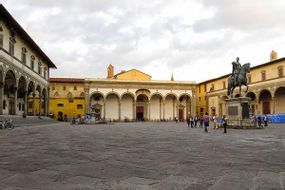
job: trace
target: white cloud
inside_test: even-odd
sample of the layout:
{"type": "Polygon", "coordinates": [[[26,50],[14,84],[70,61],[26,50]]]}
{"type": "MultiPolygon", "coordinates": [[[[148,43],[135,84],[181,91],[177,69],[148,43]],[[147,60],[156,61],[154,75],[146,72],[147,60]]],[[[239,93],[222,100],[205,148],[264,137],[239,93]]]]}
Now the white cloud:
{"type": "Polygon", "coordinates": [[[285,17],[283,13],[285,2],[280,0],[272,1],[262,0],[251,2],[244,0],[205,0],[201,1],[195,0],[179,0],[175,1],[165,0],[146,1],[118,0],[46,0],[42,1],[34,0],[4,0],[4,5],[9,11],[54,62],[59,68],[50,74],[56,77],[106,77],[106,68],[111,62],[117,71],[137,68],[153,76],[153,79],[169,80],[173,71],[175,80],[194,80],[198,82],[229,73],[231,69],[230,63],[239,55],[241,62],[251,62],[253,66],[269,61],[269,54],[272,49],[276,50],[280,57],[284,56],[285,42],[283,21],[285,17]]]}

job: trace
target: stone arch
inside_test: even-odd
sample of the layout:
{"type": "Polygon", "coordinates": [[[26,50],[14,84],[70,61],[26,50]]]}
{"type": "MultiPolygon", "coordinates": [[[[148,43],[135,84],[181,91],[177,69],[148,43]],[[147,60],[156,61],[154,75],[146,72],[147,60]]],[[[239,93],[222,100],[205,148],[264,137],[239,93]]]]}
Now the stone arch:
{"type": "Polygon", "coordinates": [[[163,107],[162,109],[163,103],[163,95],[160,93],[156,92],[156,93],[151,94],[150,99],[149,109],[150,115],[150,119],[153,120],[161,120],[163,117],[163,107]]]}
{"type": "Polygon", "coordinates": [[[105,100],[104,95],[103,93],[99,91],[94,91],[90,96],[90,112],[93,116],[94,114],[95,119],[98,120],[103,118],[104,120],[105,116],[105,100]]]}
{"type": "Polygon", "coordinates": [[[272,96],[269,90],[265,89],[261,91],[259,95],[259,103],[261,107],[261,114],[270,114],[272,109],[271,107],[272,105],[272,96]]]}
{"type": "Polygon", "coordinates": [[[35,114],[34,110],[35,112],[35,104],[34,106],[35,102],[34,104],[35,98],[35,83],[32,81],[31,80],[28,84],[27,93],[28,101],[27,99],[28,106],[27,104],[28,109],[27,107],[28,110],[27,111],[28,115],[33,115],[35,114]]]}
{"type": "Polygon", "coordinates": [[[121,95],[121,119],[127,121],[135,119],[134,114],[134,113],[135,107],[134,109],[135,101],[135,95],[133,93],[129,92],[126,92],[121,95]]]}
{"type": "MultiPolygon", "coordinates": [[[[183,121],[187,118],[186,117],[191,115],[192,114],[191,105],[191,95],[187,94],[188,93],[184,93],[180,95],[178,101],[179,99],[178,112],[178,117],[179,121],[183,121]]],[[[195,116],[193,115],[192,115],[193,117],[195,116]]]]}
{"type": "Polygon", "coordinates": [[[285,87],[281,87],[277,88],[274,94],[274,113],[285,113],[285,87]]]}
{"type": "Polygon", "coordinates": [[[149,96],[147,94],[143,93],[142,93],[136,96],[136,119],[139,121],[144,121],[149,119],[149,114],[148,116],[149,110],[148,111],[149,103],[149,96]]]}
{"type": "Polygon", "coordinates": [[[135,94],[136,94],[136,98],[137,97],[142,94],[146,96],[147,96],[148,100],[149,100],[151,92],[149,91],[151,90],[145,89],[138,89],[135,94]]]}
{"type": "Polygon", "coordinates": [[[178,98],[179,97],[175,94],[173,93],[169,93],[165,95],[163,107],[163,119],[166,120],[175,120],[173,119],[178,118],[177,115],[179,107],[178,98]]]}
{"type": "Polygon", "coordinates": [[[108,93],[107,93],[105,97],[105,118],[108,120],[119,120],[120,118],[120,110],[119,106],[120,102],[120,97],[118,93],[113,91],[108,93]]]}
{"type": "Polygon", "coordinates": [[[17,108],[18,106],[17,113],[18,113],[22,115],[25,111],[25,105],[27,102],[26,103],[27,84],[26,79],[22,76],[21,75],[18,81],[18,85],[17,100],[17,105],[18,103],[17,108]]]}
{"type": "Polygon", "coordinates": [[[17,106],[17,79],[15,74],[12,70],[8,70],[5,75],[4,80],[4,98],[3,100],[5,101],[3,107],[5,114],[14,115],[16,114],[17,106]]]}

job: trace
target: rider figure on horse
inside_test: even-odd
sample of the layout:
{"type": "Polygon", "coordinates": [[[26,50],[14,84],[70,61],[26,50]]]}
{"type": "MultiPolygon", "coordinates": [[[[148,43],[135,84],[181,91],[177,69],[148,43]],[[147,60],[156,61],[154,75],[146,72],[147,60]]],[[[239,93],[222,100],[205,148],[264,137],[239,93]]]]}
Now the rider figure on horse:
{"type": "Polygon", "coordinates": [[[234,60],[232,63],[233,68],[232,66],[232,72],[231,79],[234,81],[236,81],[238,75],[241,68],[241,64],[239,62],[239,57],[236,58],[236,63],[234,60]]]}

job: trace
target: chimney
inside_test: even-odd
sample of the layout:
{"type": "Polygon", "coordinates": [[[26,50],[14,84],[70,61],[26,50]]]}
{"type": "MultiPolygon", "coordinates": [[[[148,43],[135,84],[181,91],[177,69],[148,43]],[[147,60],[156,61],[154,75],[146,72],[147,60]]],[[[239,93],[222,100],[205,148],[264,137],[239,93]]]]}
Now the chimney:
{"type": "Polygon", "coordinates": [[[276,53],[273,49],[272,52],[270,54],[270,61],[273,61],[277,59],[277,51],[276,53]]]}
{"type": "Polygon", "coordinates": [[[114,76],[114,67],[110,64],[107,68],[107,79],[112,79],[114,76]]]}

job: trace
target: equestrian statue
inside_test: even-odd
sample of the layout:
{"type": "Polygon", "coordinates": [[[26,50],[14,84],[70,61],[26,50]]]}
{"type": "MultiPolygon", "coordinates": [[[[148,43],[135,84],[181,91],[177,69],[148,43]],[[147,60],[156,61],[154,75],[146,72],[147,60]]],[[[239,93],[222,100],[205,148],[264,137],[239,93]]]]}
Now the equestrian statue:
{"type": "Polygon", "coordinates": [[[235,59],[237,60],[232,62],[232,74],[229,76],[228,81],[228,89],[227,93],[228,97],[233,97],[233,92],[235,88],[235,87],[239,87],[239,93],[241,96],[241,87],[242,85],[246,86],[246,93],[248,90],[247,77],[247,73],[251,72],[250,71],[250,63],[245,63],[247,64],[241,65],[239,62],[239,57],[238,57],[235,59]]]}

